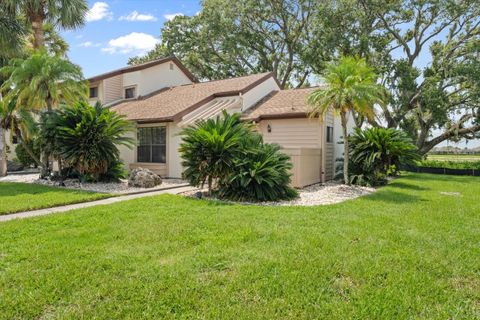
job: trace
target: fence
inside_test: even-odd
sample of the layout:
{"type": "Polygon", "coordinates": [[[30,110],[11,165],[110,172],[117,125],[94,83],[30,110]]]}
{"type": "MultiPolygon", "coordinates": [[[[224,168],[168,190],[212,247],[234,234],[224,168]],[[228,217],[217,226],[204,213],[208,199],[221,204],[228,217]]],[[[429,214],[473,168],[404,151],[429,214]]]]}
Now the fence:
{"type": "Polygon", "coordinates": [[[406,171],[412,172],[423,173],[442,174],[451,175],[459,175],[476,176],[480,176],[480,170],[478,169],[454,169],[448,168],[428,167],[406,166],[405,165],[402,169],[406,171]]]}

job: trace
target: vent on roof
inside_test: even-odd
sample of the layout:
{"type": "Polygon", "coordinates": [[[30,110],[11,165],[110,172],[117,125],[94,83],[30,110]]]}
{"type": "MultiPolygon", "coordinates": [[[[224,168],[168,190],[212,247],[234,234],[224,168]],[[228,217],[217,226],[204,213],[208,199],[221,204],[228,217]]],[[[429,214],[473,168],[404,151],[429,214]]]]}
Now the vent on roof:
{"type": "Polygon", "coordinates": [[[170,70],[174,70],[174,64],[172,63],[170,63],[170,70]]]}

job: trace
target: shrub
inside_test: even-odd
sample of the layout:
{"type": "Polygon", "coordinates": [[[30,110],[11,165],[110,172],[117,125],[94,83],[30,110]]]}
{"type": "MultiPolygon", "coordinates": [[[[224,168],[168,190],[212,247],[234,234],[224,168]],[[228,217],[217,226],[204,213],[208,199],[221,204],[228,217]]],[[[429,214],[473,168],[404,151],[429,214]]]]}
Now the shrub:
{"type": "Polygon", "coordinates": [[[182,175],[192,186],[203,187],[207,182],[209,193],[211,193],[214,182],[220,183],[220,180],[226,178],[231,172],[234,166],[233,162],[240,152],[241,141],[249,132],[248,125],[242,122],[238,114],[230,115],[224,111],[221,117],[219,115],[214,119],[202,120],[193,125],[182,130],[183,141],[180,146],[179,150],[183,159],[182,164],[185,169],[182,175]]]}
{"type": "Polygon", "coordinates": [[[40,158],[40,153],[41,153],[40,149],[38,145],[35,141],[29,140],[28,141],[20,143],[15,147],[15,150],[16,156],[18,160],[22,165],[27,167],[32,165],[36,165],[35,161],[26,150],[24,146],[26,142],[30,148],[37,157],[40,158]]]}
{"type": "Polygon", "coordinates": [[[219,191],[220,197],[238,201],[265,201],[288,200],[298,197],[297,191],[289,186],[291,173],[290,175],[289,171],[292,167],[289,156],[281,153],[279,145],[264,143],[261,135],[255,134],[251,134],[242,145],[242,156],[235,158],[234,162],[235,168],[223,185],[220,186],[219,191]]]}
{"type": "Polygon", "coordinates": [[[126,137],[126,133],[132,129],[131,123],[116,113],[104,108],[99,104],[92,106],[84,102],[80,102],[73,106],[66,106],[51,112],[41,122],[39,131],[42,136],[43,142],[56,157],[60,158],[67,167],[71,167],[71,172],[75,171],[85,180],[91,181],[108,180],[114,180],[125,177],[125,172],[120,167],[118,145],[125,145],[130,147],[133,143],[131,138],[126,137]]]}
{"type": "Polygon", "coordinates": [[[196,125],[188,127],[181,132],[183,139],[180,149],[183,165],[185,169],[183,175],[192,185],[201,186],[208,182],[209,193],[215,192],[217,196],[234,200],[263,201],[269,201],[293,198],[298,194],[293,188],[289,187],[290,175],[288,171],[292,166],[287,156],[279,152],[279,146],[264,143],[260,135],[254,133],[250,124],[242,122],[239,115],[228,115],[225,111],[221,117],[198,122],[196,125]]]}
{"type": "Polygon", "coordinates": [[[350,145],[349,151],[351,168],[350,179],[352,183],[371,186],[384,184],[388,175],[396,175],[401,165],[413,164],[420,158],[418,154],[415,146],[405,133],[398,130],[373,127],[365,130],[356,129],[349,139],[350,145]]]}

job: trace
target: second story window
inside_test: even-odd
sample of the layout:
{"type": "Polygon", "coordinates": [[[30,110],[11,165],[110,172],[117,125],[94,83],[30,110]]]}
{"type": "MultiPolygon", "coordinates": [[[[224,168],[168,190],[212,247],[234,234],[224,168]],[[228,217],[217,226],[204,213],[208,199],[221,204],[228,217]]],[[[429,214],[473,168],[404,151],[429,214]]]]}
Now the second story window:
{"type": "Polygon", "coordinates": [[[125,88],[125,99],[130,99],[135,98],[135,87],[128,87],[130,88],[125,88]]]}
{"type": "Polygon", "coordinates": [[[329,126],[326,126],[327,130],[326,134],[327,134],[326,138],[326,142],[328,143],[332,143],[333,141],[333,127],[329,126]]]}
{"type": "Polygon", "coordinates": [[[98,98],[98,87],[90,87],[89,92],[89,98],[98,98]]]}

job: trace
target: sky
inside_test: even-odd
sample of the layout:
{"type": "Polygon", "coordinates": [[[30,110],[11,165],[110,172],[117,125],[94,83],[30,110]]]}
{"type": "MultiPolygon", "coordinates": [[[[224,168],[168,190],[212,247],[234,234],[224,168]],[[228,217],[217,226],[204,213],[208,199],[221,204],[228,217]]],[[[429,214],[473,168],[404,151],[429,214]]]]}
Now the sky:
{"type": "Polygon", "coordinates": [[[176,15],[195,15],[200,9],[199,0],[107,0],[105,1],[88,1],[90,10],[87,15],[85,25],[77,30],[63,32],[62,35],[70,45],[68,56],[71,61],[81,66],[87,78],[98,74],[126,66],[129,57],[144,54],[153,48],[159,40],[160,30],[164,23],[176,15]]]}
{"type": "MultiPolygon", "coordinates": [[[[81,66],[86,78],[126,66],[128,61],[129,57],[142,55],[154,48],[159,41],[161,29],[164,23],[177,15],[195,15],[202,9],[198,0],[105,0],[103,1],[88,1],[89,9],[85,25],[77,30],[63,31],[62,35],[70,45],[68,56],[71,61],[81,66]]],[[[460,144],[444,142],[440,146],[449,145],[463,147],[480,147],[480,140],[477,139],[466,144],[463,140],[460,144]]],[[[427,65],[430,59],[427,51],[419,60],[421,66],[427,65]]]]}

